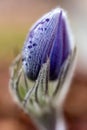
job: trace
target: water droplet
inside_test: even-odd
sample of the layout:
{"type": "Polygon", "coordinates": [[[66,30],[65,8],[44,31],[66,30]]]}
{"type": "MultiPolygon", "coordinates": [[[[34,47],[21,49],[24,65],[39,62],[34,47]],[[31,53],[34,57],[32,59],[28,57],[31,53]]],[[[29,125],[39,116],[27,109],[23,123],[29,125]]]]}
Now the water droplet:
{"type": "Polygon", "coordinates": [[[43,28],[40,29],[43,31],[43,28]]]}
{"type": "Polygon", "coordinates": [[[29,56],[29,59],[31,59],[31,56],[29,56]]]}
{"type": "Polygon", "coordinates": [[[38,44],[34,43],[33,46],[36,46],[38,44]]]}
{"type": "Polygon", "coordinates": [[[47,18],[46,21],[49,22],[49,18],[47,18]]]}
{"type": "Polygon", "coordinates": [[[27,47],[30,49],[33,47],[30,45],[27,47]]]}
{"type": "Polygon", "coordinates": [[[32,41],[29,42],[32,43],[32,41]]]}
{"type": "Polygon", "coordinates": [[[25,59],[26,58],[22,58],[22,63],[25,59]]]}
{"type": "Polygon", "coordinates": [[[33,53],[33,51],[30,51],[30,53],[33,53]]]}
{"type": "Polygon", "coordinates": [[[27,66],[27,62],[25,65],[27,66]]]}
{"type": "Polygon", "coordinates": [[[47,28],[44,29],[47,30],[47,28]]]}

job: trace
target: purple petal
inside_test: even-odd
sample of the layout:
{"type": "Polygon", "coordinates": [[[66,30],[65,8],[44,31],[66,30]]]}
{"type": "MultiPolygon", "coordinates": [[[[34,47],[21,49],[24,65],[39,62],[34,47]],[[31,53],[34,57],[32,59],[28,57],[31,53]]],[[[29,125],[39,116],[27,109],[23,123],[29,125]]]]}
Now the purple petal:
{"type": "Polygon", "coordinates": [[[53,45],[50,56],[50,79],[53,80],[57,78],[59,73],[62,61],[62,57],[63,45],[63,30],[62,15],[62,10],[61,12],[58,19],[58,23],[56,29],[57,30],[55,34],[55,39],[53,43],[53,45]]]}
{"type": "Polygon", "coordinates": [[[68,31],[67,28],[68,30],[67,25],[65,19],[63,19],[63,55],[62,64],[64,62],[70,53],[71,51],[71,47],[70,46],[71,44],[70,41],[71,43],[70,39],[71,35],[70,37],[71,32],[70,35],[68,31]]]}

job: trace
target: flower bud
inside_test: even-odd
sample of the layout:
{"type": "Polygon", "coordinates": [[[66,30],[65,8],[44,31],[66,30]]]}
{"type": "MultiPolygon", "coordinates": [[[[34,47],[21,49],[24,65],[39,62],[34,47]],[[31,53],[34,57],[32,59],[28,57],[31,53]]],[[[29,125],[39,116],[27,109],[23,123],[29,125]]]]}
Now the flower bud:
{"type": "Polygon", "coordinates": [[[67,58],[68,56],[71,52],[74,46],[73,45],[73,41],[72,36],[70,30],[69,24],[68,23],[66,14],[64,10],[60,8],[57,8],[53,10],[45,15],[39,20],[36,23],[31,29],[26,39],[22,52],[22,61],[24,70],[28,77],[29,78],[32,80],[38,79],[37,78],[37,77],[41,68],[42,64],[46,62],[49,57],[50,63],[50,70],[49,74],[50,80],[54,80],[57,79],[60,71],[61,67],[67,58]]]}

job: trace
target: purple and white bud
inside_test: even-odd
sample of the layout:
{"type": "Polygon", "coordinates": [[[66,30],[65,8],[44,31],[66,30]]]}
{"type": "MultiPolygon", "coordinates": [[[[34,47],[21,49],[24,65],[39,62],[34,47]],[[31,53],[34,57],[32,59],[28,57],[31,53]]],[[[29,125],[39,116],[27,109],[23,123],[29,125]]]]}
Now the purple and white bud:
{"type": "Polygon", "coordinates": [[[37,77],[41,68],[42,64],[46,62],[49,57],[50,60],[50,76],[49,74],[50,80],[54,80],[58,78],[61,67],[67,58],[69,54],[70,54],[74,47],[74,42],[72,36],[72,35],[69,24],[67,18],[67,16],[64,10],[60,8],[56,8],[45,15],[39,19],[31,29],[29,32],[24,45],[22,52],[22,61],[24,70],[28,77],[29,78],[32,80],[38,79],[37,78],[37,77]]]}

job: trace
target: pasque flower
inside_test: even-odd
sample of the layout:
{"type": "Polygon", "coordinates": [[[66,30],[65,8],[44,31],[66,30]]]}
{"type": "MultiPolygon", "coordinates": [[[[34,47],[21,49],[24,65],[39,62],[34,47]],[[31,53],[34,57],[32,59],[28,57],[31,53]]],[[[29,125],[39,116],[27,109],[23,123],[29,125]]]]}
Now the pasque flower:
{"type": "Polygon", "coordinates": [[[35,80],[37,77],[41,67],[43,63],[45,63],[48,57],[50,60],[50,76],[49,76],[51,80],[53,80],[57,78],[59,74],[60,70],[61,67],[64,62],[68,56],[72,48],[72,42],[73,42],[71,38],[72,38],[70,31],[70,29],[69,25],[67,21],[67,17],[65,11],[60,8],[56,8],[42,17],[41,19],[36,22],[34,26],[30,30],[25,42],[23,49],[22,54],[23,67],[27,75],[30,79],[35,80]]]}
{"type": "Polygon", "coordinates": [[[76,46],[74,43],[72,35],[67,18],[67,16],[64,10],[60,8],[56,8],[42,17],[42,18],[38,20],[29,32],[24,44],[24,46],[22,50],[22,54],[19,54],[14,60],[10,68],[10,83],[9,81],[10,88],[12,95],[16,100],[18,104],[23,110],[25,112],[32,117],[32,119],[36,120],[36,123],[38,127],[38,129],[47,130],[66,130],[66,124],[63,115],[63,103],[69,89],[72,78],[74,72],[76,57],[76,46]],[[56,80],[52,82],[49,81],[52,80],[56,80]]]}

